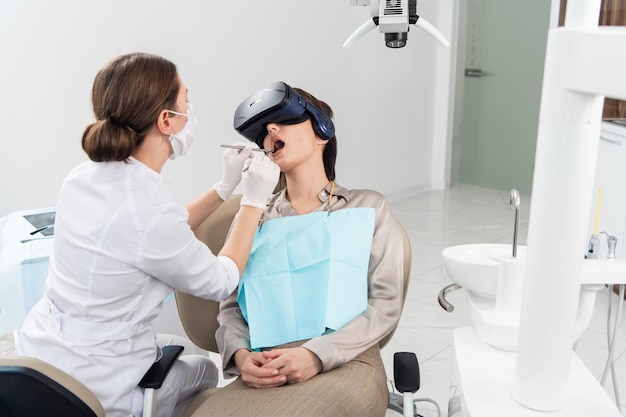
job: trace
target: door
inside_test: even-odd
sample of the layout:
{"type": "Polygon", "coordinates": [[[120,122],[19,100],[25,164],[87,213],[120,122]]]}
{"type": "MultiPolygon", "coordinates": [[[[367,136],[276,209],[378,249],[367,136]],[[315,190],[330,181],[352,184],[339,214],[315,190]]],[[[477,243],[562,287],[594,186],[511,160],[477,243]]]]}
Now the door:
{"type": "Polygon", "coordinates": [[[465,72],[459,87],[464,90],[456,97],[463,97],[463,104],[455,114],[456,127],[453,152],[458,152],[452,174],[453,181],[506,190],[516,188],[523,194],[530,195],[531,191],[546,45],[550,16],[551,2],[544,0],[467,0],[466,25],[465,51],[465,72]]]}

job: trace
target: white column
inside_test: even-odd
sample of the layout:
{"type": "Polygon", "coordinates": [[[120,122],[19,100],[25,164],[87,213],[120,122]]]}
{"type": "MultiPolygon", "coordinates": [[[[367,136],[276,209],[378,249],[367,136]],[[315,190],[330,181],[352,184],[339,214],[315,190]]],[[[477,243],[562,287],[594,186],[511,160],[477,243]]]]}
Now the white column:
{"type": "Polygon", "coordinates": [[[597,26],[601,0],[568,0],[565,28],[550,29],[547,47],[531,204],[526,267],[513,395],[517,401],[528,408],[544,411],[558,410],[565,405],[566,392],[580,288],[582,263],[584,254],[600,130],[603,96],[578,92],[570,88],[568,74],[582,54],[567,29],[597,26]]]}

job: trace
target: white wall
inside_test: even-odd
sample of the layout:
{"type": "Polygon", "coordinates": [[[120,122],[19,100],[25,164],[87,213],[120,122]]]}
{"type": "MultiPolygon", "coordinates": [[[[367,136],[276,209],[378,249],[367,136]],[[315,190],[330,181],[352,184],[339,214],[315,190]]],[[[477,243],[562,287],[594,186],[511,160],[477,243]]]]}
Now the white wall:
{"type": "MultiPolygon", "coordinates": [[[[443,99],[434,90],[450,80],[449,58],[442,59],[439,44],[415,27],[410,31],[408,46],[399,50],[388,49],[376,29],[365,36],[349,51],[340,46],[370,15],[367,7],[350,7],[347,0],[279,1],[244,0],[224,2],[192,0],[54,0],[0,0],[0,118],[2,151],[0,158],[0,217],[17,210],[54,206],[61,181],[71,168],[86,158],[79,144],[84,127],[93,120],[89,95],[94,75],[109,59],[126,52],[143,51],[162,55],[176,63],[187,86],[199,120],[201,136],[188,156],[166,164],[163,174],[170,179],[175,199],[184,203],[212,185],[221,174],[221,150],[217,145],[241,140],[232,127],[233,111],[241,100],[261,86],[279,79],[306,89],[333,106],[339,144],[337,182],[352,188],[375,188],[391,198],[445,183],[448,167],[446,148],[433,141],[447,141],[448,109],[447,90],[443,99]]],[[[443,21],[442,31],[450,40],[450,21],[455,0],[426,0],[418,2],[418,13],[436,26],[443,21]]]]}

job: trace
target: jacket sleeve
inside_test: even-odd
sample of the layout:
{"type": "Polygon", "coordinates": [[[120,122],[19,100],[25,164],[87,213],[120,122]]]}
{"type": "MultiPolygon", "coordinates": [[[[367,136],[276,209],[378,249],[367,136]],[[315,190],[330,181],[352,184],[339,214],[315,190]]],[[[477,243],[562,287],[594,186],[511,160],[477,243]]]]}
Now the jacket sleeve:
{"type": "Polygon", "coordinates": [[[216,332],[216,340],[222,361],[225,378],[229,378],[240,374],[234,363],[233,357],[236,351],[242,348],[251,350],[249,332],[247,323],[243,317],[237,301],[237,290],[226,299],[220,303],[220,310],[218,316],[218,321],[220,326],[216,332]]]}

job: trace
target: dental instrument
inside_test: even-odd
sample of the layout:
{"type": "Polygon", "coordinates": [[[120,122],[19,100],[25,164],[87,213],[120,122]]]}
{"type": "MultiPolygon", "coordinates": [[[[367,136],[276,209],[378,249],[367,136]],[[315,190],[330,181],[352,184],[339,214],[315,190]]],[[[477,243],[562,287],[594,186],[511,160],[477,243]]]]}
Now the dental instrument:
{"type": "Polygon", "coordinates": [[[590,237],[588,246],[587,255],[587,259],[597,259],[599,254],[599,234],[598,234],[600,214],[600,209],[602,204],[603,188],[601,185],[598,189],[598,194],[596,204],[596,210],[594,220],[594,225],[591,237],[590,237]]]}
{"type": "Polygon", "coordinates": [[[30,235],[34,235],[45,230],[49,229],[54,227],[54,224],[50,224],[36,229],[34,231],[30,232],[30,235]]]}
{"type": "Polygon", "coordinates": [[[349,49],[358,39],[371,30],[378,26],[380,32],[384,34],[386,46],[390,48],[403,48],[406,44],[409,25],[413,25],[423,30],[433,37],[444,47],[448,47],[451,43],[434,26],[421,17],[416,14],[416,0],[397,0],[393,1],[369,0],[350,0],[350,5],[355,6],[370,6],[370,13],[372,17],[355,30],[349,38],[344,42],[343,47],[349,49]]]}
{"type": "Polygon", "coordinates": [[[20,243],[26,243],[31,242],[48,239],[53,239],[54,237],[54,235],[50,235],[50,236],[37,237],[25,239],[20,240],[20,243]]]}
{"type": "MultiPolygon", "coordinates": [[[[221,144],[220,147],[226,148],[230,148],[235,149],[242,150],[246,147],[245,146],[239,145],[235,145],[221,144]]],[[[268,155],[274,152],[274,151],[267,150],[259,148],[253,148],[252,151],[263,152],[267,155],[268,155]]]]}
{"type": "Polygon", "coordinates": [[[331,139],[335,133],[335,128],[331,118],[318,108],[306,100],[291,87],[287,84],[279,81],[259,90],[240,103],[235,112],[233,124],[236,131],[247,139],[262,147],[263,141],[267,134],[266,127],[269,123],[291,124],[300,123],[306,120],[311,119],[313,129],[320,138],[326,140],[331,139]]]}

